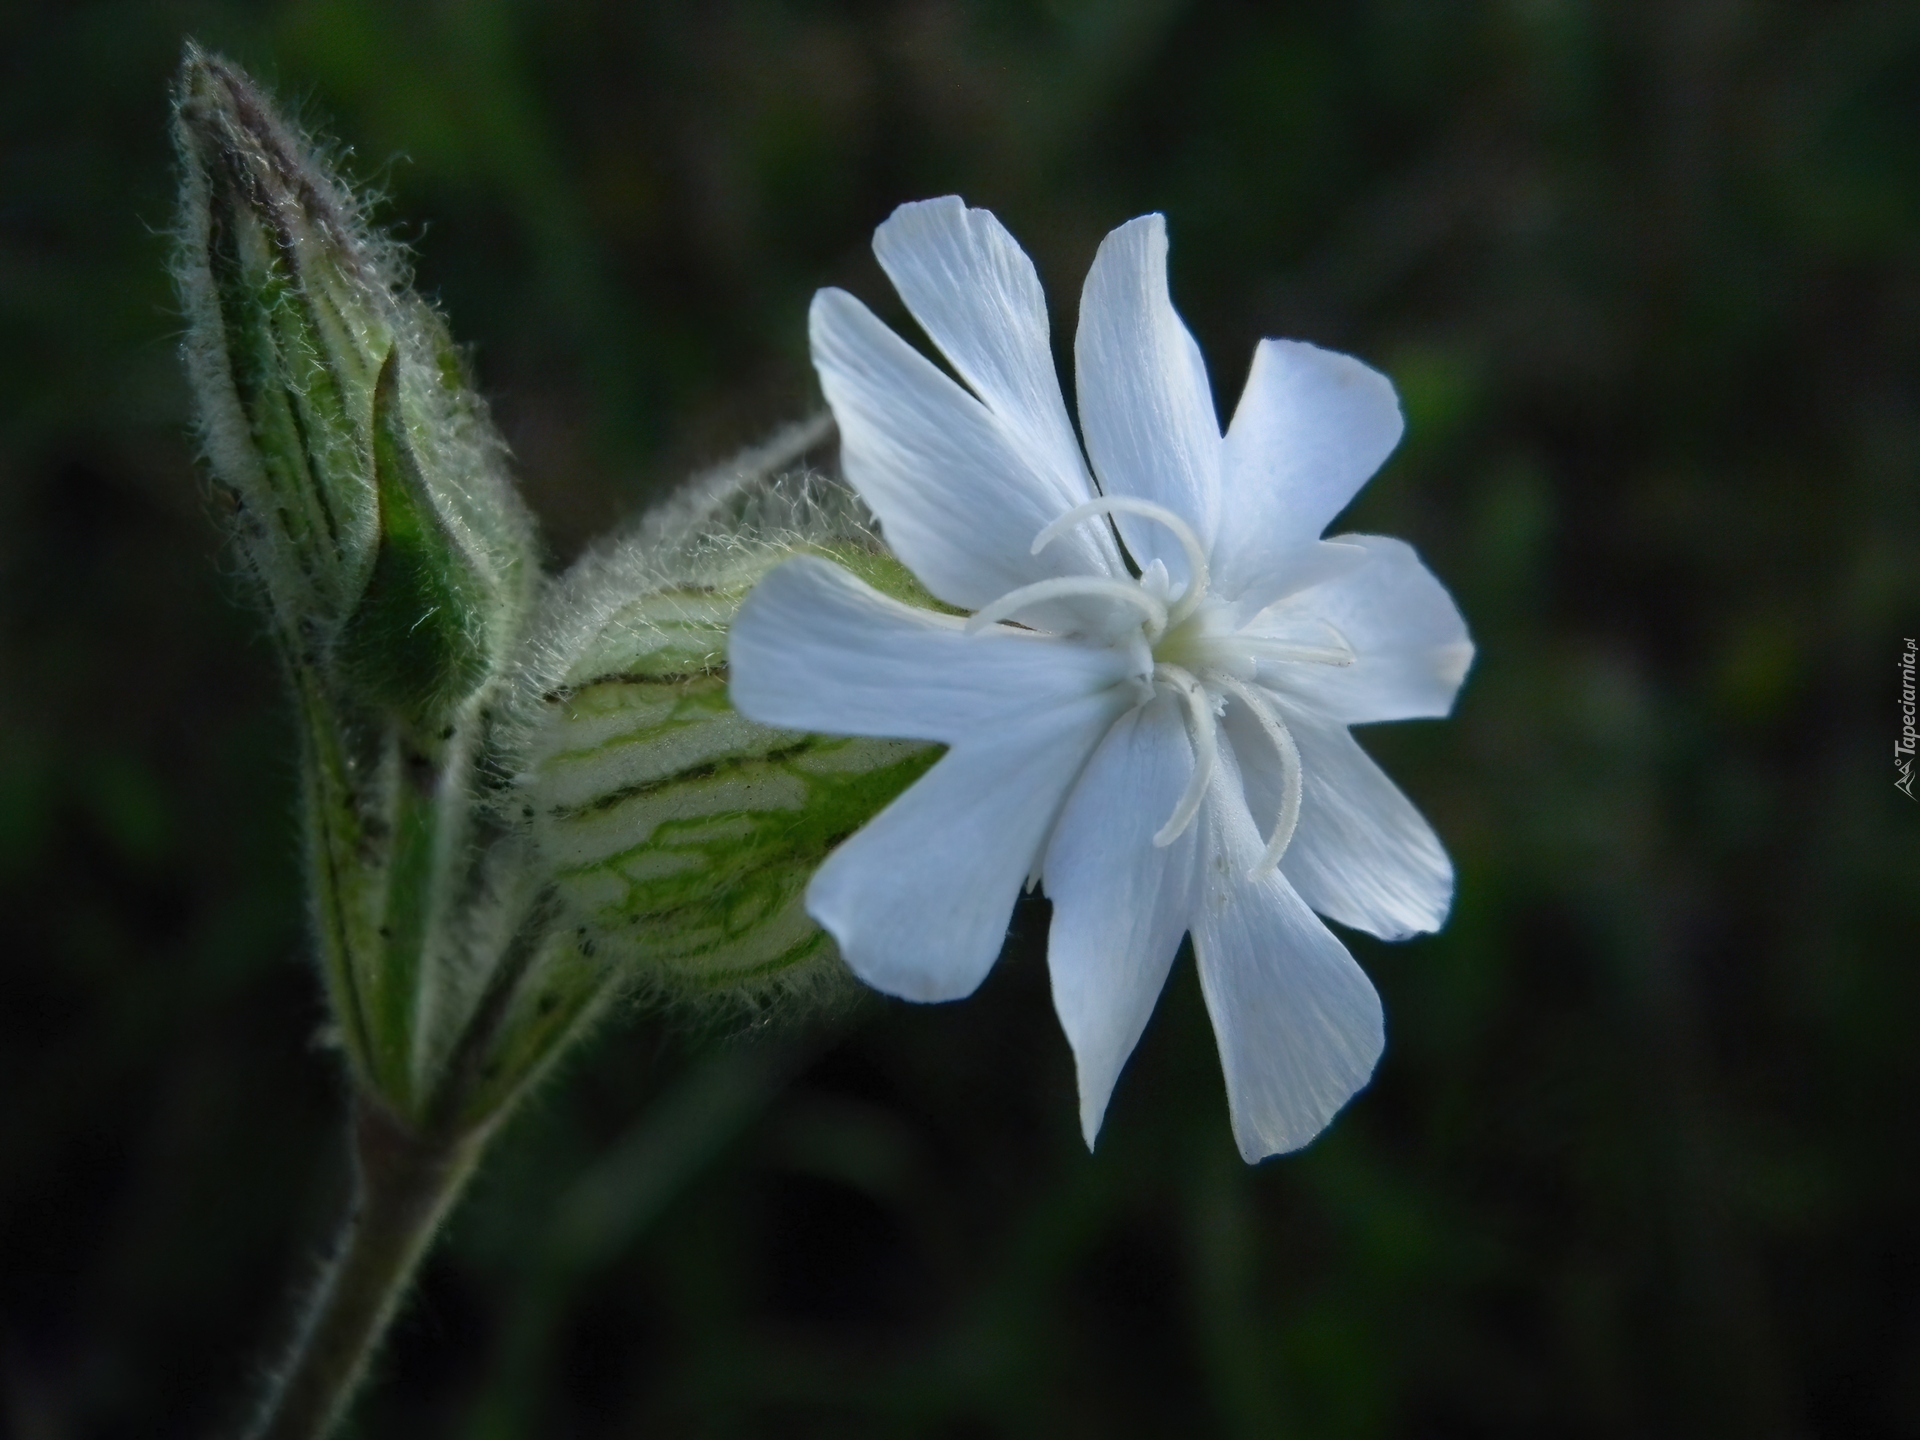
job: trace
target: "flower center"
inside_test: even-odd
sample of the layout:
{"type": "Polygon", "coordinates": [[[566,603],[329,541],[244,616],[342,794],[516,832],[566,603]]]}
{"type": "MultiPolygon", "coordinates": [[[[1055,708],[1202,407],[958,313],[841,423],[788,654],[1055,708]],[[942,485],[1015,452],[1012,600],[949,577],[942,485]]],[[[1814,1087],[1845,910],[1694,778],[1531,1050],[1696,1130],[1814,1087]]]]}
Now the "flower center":
{"type": "Polygon", "coordinates": [[[1183,699],[1195,762],[1185,791],[1154,838],[1156,846],[1169,846],[1194,824],[1219,764],[1218,724],[1229,696],[1242,702],[1279,758],[1281,790],[1278,815],[1250,879],[1276,868],[1298,825],[1303,787],[1300,753],[1273,697],[1256,682],[1263,662],[1351,665],[1355,653],[1334,627],[1325,625],[1331,645],[1318,645],[1243,633],[1232,625],[1231,608],[1207,595],[1210,575],[1205,549],[1189,523],[1164,506],[1128,496],[1101,496],[1071,508],[1039,531],[1031,547],[1035,556],[1069,530],[1092,519],[1131,513],[1159,524],[1176,537],[1186,561],[1189,580],[1176,598],[1165,565],[1157,558],[1145,566],[1137,580],[1102,576],[1058,577],[1015,588],[969,617],[965,629],[974,634],[1042,603],[1081,600],[1110,612],[1098,638],[1136,650],[1141,705],[1166,690],[1183,699]]]}

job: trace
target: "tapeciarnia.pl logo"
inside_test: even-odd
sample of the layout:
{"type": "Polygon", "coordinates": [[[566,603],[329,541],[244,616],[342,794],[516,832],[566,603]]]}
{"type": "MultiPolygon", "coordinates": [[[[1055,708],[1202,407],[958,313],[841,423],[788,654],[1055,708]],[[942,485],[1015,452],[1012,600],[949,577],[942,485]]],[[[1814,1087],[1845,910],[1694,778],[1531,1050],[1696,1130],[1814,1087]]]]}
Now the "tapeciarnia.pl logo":
{"type": "Polygon", "coordinates": [[[1916,795],[1914,770],[1916,743],[1920,738],[1916,731],[1916,663],[1918,658],[1915,638],[1907,638],[1899,664],[1901,680],[1900,701],[1902,724],[1900,736],[1893,748],[1897,773],[1896,788],[1910,799],[1920,800],[1916,795]]]}

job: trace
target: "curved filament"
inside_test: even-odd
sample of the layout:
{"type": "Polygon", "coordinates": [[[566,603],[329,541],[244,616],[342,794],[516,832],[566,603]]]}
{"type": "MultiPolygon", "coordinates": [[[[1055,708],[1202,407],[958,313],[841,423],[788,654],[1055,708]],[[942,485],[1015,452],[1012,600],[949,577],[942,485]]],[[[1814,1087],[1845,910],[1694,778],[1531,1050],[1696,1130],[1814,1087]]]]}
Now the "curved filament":
{"type": "Polygon", "coordinates": [[[1169,616],[1167,608],[1136,583],[1112,578],[1071,576],[1045,580],[1019,587],[1001,596],[978,611],[965,622],[965,632],[976,634],[998,621],[1008,618],[1031,605],[1050,600],[1083,596],[1099,597],[1132,605],[1140,609],[1149,626],[1156,635],[1165,629],[1169,616]]]}
{"type": "Polygon", "coordinates": [[[1126,496],[1101,496],[1072,507],[1039,531],[1030,550],[1035,556],[1061,535],[1091,517],[1123,513],[1137,515],[1157,522],[1172,532],[1182,547],[1188,566],[1190,579],[1185,592],[1170,610],[1167,624],[1178,624],[1192,613],[1206,593],[1209,575],[1206,552],[1193,528],[1181,517],[1166,507],[1150,501],[1126,496]]]}
{"type": "Polygon", "coordinates": [[[1210,697],[1190,672],[1176,665],[1160,664],[1155,667],[1154,678],[1170,684],[1181,692],[1188,705],[1190,729],[1195,749],[1195,764],[1186,789],[1166,823],[1153,837],[1154,844],[1160,848],[1169,845],[1189,828],[1195,820],[1218,762],[1216,723],[1210,697]]]}
{"type": "Polygon", "coordinates": [[[1275,637],[1242,634],[1239,641],[1254,658],[1282,663],[1312,663],[1343,667],[1353,665],[1358,658],[1356,652],[1343,634],[1329,622],[1321,620],[1315,622],[1333,640],[1331,647],[1302,644],[1275,637]]]}
{"type": "Polygon", "coordinates": [[[1248,880],[1257,879],[1277,867],[1291,841],[1299,820],[1303,788],[1303,769],[1297,745],[1272,704],[1251,687],[1232,677],[1222,676],[1218,682],[1243,702],[1255,717],[1278,754],[1281,772],[1281,797],[1280,810],[1262,855],[1248,874],[1248,880]]]}

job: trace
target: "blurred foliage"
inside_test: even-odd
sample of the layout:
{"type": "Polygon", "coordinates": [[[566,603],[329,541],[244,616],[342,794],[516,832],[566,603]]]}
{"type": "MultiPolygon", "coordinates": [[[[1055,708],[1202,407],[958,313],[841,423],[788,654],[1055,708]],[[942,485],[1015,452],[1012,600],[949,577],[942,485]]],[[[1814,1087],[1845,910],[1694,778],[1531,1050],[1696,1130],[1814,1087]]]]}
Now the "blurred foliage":
{"type": "Polygon", "coordinates": [[[192,473],[168,284],[166,90],[184,35],[231,54],[346,145],[476,356],[557,562],[699,465],[814,406],[802,314],[814,286],[841,282],[898,316],[865,243],[897,201],[955,191],[996,210],[1037,257],[1064,337],[1082,271],[1106,228],[1150,208],[1169,213],[1175,295],[1230,398],[1260,335],[1311,337],[1381,364],[1405,394],[1409,441],[1353,509],[1352,526],[1409,536],[1458,594],[1482,649],[1456,719],[1367,737],[1448,841],[1462,879],[1446,933],[1405,947],[1352,942],[1386,997],[1390,1048],[1375,1085],[1305,1154],[1247,1171],[1233,1154],[1210,1033],[1184,962],[1120,1087],[1097,1155],[1079,1146],[1068,1053],[1049,1009],[1035,903],[980,997],[952,1008],[868,1002],[826,1026],[746,1036],[640,1015],[612,1030],[516,1123],[431,1266],[356,1428],[361,1436],[1920,1436],[1920,1175],[1912,1114],[1920,1066],[1920,812],[1891,787],[1896,654],[1920,607],[1920,7],[1867,0],[1346,0],[1268,5],[1215,0],[710,0],[698,6],[579,0],[15,0],[0,55],[0,1427],[20,1438],[201,1435],[233,1418],[344,1195],[338,1063],[324,1048],[294,875],[291,729],[276,674],[192,473]]]}

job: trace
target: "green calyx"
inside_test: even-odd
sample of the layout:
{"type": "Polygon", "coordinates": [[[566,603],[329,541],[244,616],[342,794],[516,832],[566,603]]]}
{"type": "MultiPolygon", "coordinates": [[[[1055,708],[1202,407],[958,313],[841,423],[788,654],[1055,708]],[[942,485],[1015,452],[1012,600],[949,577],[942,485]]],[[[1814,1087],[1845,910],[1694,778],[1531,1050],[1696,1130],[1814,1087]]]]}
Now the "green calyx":
{"type": "Polygon", "coordinates": [[[803,984],[834,961],[832,943],[804,913],[804,886],[829,852],[932,765],[939,748],[907,742],[838,738],[779,731],[747,721],[727,704],[725,667],[708,646],[724,638],[724,624],[702,623],[701,612],[718,607],[712,594],[665,590],[626,612],[624,623],[654,625],[658,646],[633,656],[619,672],[600,675],[552,697],[543,754],[529,791],[536,801],[535,832],[555,866],[556,883],[577,915],[577,944],[615,956],[653,984],[686,995],[739,995],[803,984]]]}
{"type": "Polygon", "coordinates": [[[842,491],[801,481],[741,490],[688,522],[688,535],[634,544],[582,565],[557,600],[599,618],[573,642],[570,662],[539,691],[518,793],[563,911],[566,942],[580,958],[674,1002],[768,1011],[838,987],[847,974],[830,939],[805,912],[805,887],[822,860],[930,767],[941,748],[919,743],[807,735],[761,726],[735,713],[727,700],[726,628],[751,586],[782,559],[797,553],[819,553],[847,565],[884,592],[919,601],[925,592],[864,526],[842,491]]]}
{"type": "Polygon", "coordinates": [[[355,198],[238,69],[189,45],[176,93],[175,134],[184,173],[175,272],[187,328],[183,347],[212,486],[266,606],[296,704],[311,928],[336,1040],[353,1087],[361,1193],[339,1255],[254,1433],[263,1438],[319,1434],[339,1416],[411,1270],[502,1119],[620,1001],[716,1002],[776,1020],[851,986],[831,941],[806,914],[805,889],[818,863],[934,763],[937,746],[778,732],[745,720],[727,702],[726,630],[753,583],[791,553],[828,553],[889,594],[931,602],[881,543],[845,486],[789,470],[831,433],[816,419],[692,486],[629,537],[550,582],[538,576],[531,523],[506,472],[505,452],[440,316],[411,290],[400,251],[367,227],[355,198]]]}
{"type": "Polygon", "coordinates": [[[185,349],[208,469],[266,603],[297,702],[314,938],[337,1034],[358,1094],[406,1134],[445,1139],[481,1134],[622,996],[721,1001],[769,1015],[841,984],[846,971],[804,909],[805,886],[819,862],[933,763],[936,747],[778,732],[746,721],[727,704],[726,628],[754,581],[791,553],[826,553],[889,594],[931,602],[873,534],[848,490],[828,480],[778,477],[829,433],[815,422],[695,487],[631,538],[542,584],[529,520],[506,471],[505,452],[440,316],[411,291],[399,251],[368,228],[355,198],[237,68],[190,46],[178,85],[175,132],[184,172],[176,274],[187,322],[185,349]]]}
{"type": "Polygon", "coordinates": [[[336,621],[358,594],[373,560],[377,524],[367,417],[374,379],[393,339],[389,301],[376,247],[360,222],[350,195],[318,164],[240,71],[190,47],[179,83],[174,124],[183,182],[176,275],[188,323],[185,353],[196,396],[204,449],[250,563],[284,621],[336,621]]]}
{"type": "Polygon", "coordinates": [[[378,514],[378,540],[366,583],[335,644],[335,662],[349,689],[367,704],[395,715],[424,740],[436,739],[435,728],[486,678],[496,639],[488,619],[495,600],[485,577],[468,559],[436,505],[401,404],[396,353],[390,350],[373,390],[372,465],[378,514]]]}
{"type": "Polygon", "coordinates": [[[208,465],[293,662],[317,668],[351,700],[429,733],[477,689],[518,630],[531,584],[531,526],[505,472],[503,453],[438,316],[409,289],[402,256],[366,225],[356,199],[238,69],[189,46],[177,91],[175,130],[184,178],[176,272],[188,325],[185,347],[208,465]]]}

